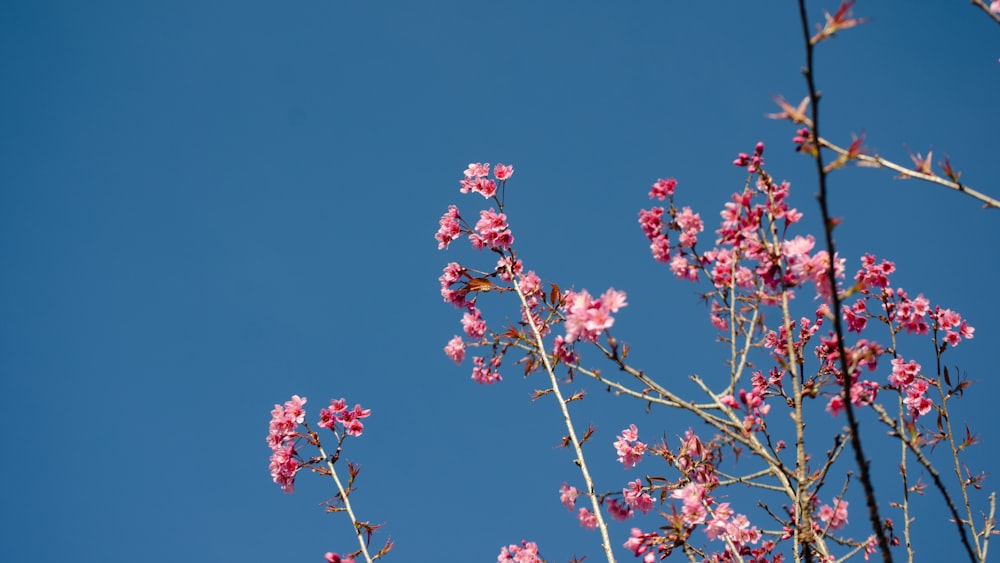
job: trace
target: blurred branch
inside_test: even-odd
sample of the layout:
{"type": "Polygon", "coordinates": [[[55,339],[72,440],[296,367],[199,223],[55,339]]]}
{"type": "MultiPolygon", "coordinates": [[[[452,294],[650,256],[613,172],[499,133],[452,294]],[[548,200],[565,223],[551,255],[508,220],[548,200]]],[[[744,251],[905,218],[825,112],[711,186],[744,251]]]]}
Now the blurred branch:
{"type": "Polygon", "coordinates": [[[995,21],[1000,25],[1000,14],[993,12],[987,4],[982,0],[971,0],[973,4],[980,8],[995,21]]]}

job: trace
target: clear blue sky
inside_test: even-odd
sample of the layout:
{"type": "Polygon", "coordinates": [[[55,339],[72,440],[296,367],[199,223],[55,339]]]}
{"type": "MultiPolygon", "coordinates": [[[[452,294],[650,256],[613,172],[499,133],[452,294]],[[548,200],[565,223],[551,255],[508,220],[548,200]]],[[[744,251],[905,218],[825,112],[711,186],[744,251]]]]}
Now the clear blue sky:
{"type": "MultiPolygon", "coordinates": [[[[0,559],[15,562],[321,561],[323,552],[354,549],[346,519],[321,513],[332,485],[302,474],[296,495],[284,495],[269,479],[265,439],[270,408],[293,394],[307,395],[311,420],[332,396],[373,409],[364,438],[352,441],[345,455],[363,465],[355,501],[363,518],[384,524],[398,546],[390,561],[494,561],[502,544],[538,540],[548,560],[600,559],[598,535],[582,530],[557,500],[560,483],[578,481],[568,452],[554,448],[564,431],[551,401],[529,402],[544,380],[523,381],[511,366],[502,385],[480,387],[441,353],[446,341],[461,330],[456,312],[440,302],[437,277],[447,261],[474,259],[471,251],[440,253],[432,236],[448,203],[474,204],[457,192],[462,170],[472,161],[514,163],[507,208],[522,258],[546,280],[599,292],[612,285],[629,293],[615,333],[634,344],[633,361],[663,381],[724,373],[724,358],[693,285],[679,282],[652,260],[635,219],[652,181],[669,175],[679,179],[678,201],[694,207],[714,230],[719,207],[745,179],[730,161],[763,139],[770,172],[793,183],[794,205],[807,214],[802,233],[817,226],[812,163],[793,151],[791,124],[764,119],[775,93],[797,101],[805,93],[797,13],[792,3],[728,6],[715,2],[575,3],[364,2],[6,2],[0,9],[0,393],[7,436],[0,473],[0,559]]],[[[966,2],[860,2],[854,11],[872,21],[821,46],[817,59],[826,137],[848,142],[852,132],[866,131],[869,147],[902,162],[911,150],[949,155],[971,185],[1000,196],[997,154],[1000,28],[966,2]]],[[[1000,215],[956,194],[877,170],[847,169],[831,177],[832,212],[845,220],[836,236],[852,273],[864,251],[897,261],[895,283],[966,315],[977,335],[947,358],[978,381],[960,414],[988,442],[970,455],[970,466],[996,473],[998,318],[1000,215]]],[[[681,435],[690,423],[677,415],[616,401],[595,390],[576,412],[599,431],[589,449],[602,489],[614,489],[643,474],[670,474],[655,461],[623,473],[609,444],[632,421],[646,438],[681,435]]],[[[924,545],[921,560],[941,560],[955,533],[930,500],[919,522],[945,539],[924,545]]],[[[876,472],[893,474],[897,460],[874,451],[876,472]]],[[[836,3],[809,3],[814,22],[836,3]]],[[[626,540],[630,523],[612,528],[616,547],[626,540]]]]}

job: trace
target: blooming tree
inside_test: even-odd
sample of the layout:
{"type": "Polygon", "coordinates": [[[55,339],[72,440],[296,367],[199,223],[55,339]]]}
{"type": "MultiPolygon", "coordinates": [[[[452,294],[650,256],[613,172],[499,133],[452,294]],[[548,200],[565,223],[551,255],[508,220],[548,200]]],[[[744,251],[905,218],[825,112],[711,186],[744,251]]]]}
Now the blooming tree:
{"type": "MultiPolygon", "coordinates": [[[[615,315],[630,304],[625,290],[562,288],[520,260],[504,196],[515,171],[510,164],[470,163],[459,183],[465,202],[447,207],[435,236],[439,250],[469,242],[472,260],[448,262],[439,278],[442,299],[457,310],[462,331],[447,342],[443,352],[457,364],[471,363],[471,379],[482,385],[499,384],[503,367],[519,363],[525,376],[544,377],[547,385],[535,397],[551,396],[565,423],[563,442],[579,471],[552,492],[585,529],[594,530],[607,561],[614,561],[617,545],[648,563],[676,554],[691,561],[721,562],[842,561],[853,557],[913,560],[917,547],[911,524],[925,487],[942,499],[948,511],[937,516],[965,558],[985,562],[994,526],[995,495],[979,496],[984,476],[963,466],[963,453],[978,440],[968,428],[960,429],[953,409],[971,382],[943,362],[976,333],[966,318],[936,299],[892,282],[897,264],[879,256],[841,257],[832,236],[839,222],[831,217],[826,194],[828,176],[848,164],[869,164],[960,191],[994,208],[999,202],[963,184],[948,158],[935,171],[930,154],[914,156],[912,169],[869,153],[860,137],[843,147],[821,136],[813,50],[838,32],[865,22],[851,14],[853,2],[845,1],[813,31],[801,4],[807,94],[796,107],[777,97],[780,111],[771,116],[795,123],[794,148],[815,161],[823,232],[814,235],[799,230],[805,212],[794,206],[791,185],[766,166],[764,142],[735,157],[734,192],[714,224],[682,201],[686,184],[674,178],[659,179],[648,189],[653,205],[637,214],[652,257],[682,283],[698,284],[727,357],[710,376],[690,376],[698,394],[686,397],[651,370],[630,363],[630,346],[616,335],[615,315]],[[586,398],[583,391],[567,394],[567,383],[586,378],[645,409],[668,409],[688,416],[690,425],[649,430],[633,423],[612,437],[581,429],[572,416],[573,403],[586,398]],[[866,453],[867,429],[876,427],[898,445],[899,488],[877,491],[866,453]],[[642,466],[645,476],[598,484],[587,459],[611,455],[627,470],[642,466]],[[516,322],[488,323],[480,302],[488,298],[517,306],[516,322]],[[628,537],[612,539],[607,519],[633,522],[628,537]],[[756,503],[729,492],[748,488],[758,493],[756,503]],[[930,487],[918,480],[921,473],[930,477],[930,487]],[[646,436],[674,436],[654,442],[646,436]]],[[[358,470],[349,464],[346,486],[334,468],[348,439],[361,436],[369,410],[337,399],[320,412],[318,427],[331,432],[337,448],[329,455],[305,418],[305,399],[297,396],[273,409],[270,436],[272,478],[288,493],[302,468],[333,478],[339,492],[329,510],[348,513],[361,548],[345,556],[328,552],[327,561],[376,560],[391,550],[391,540],[373,555],[368,548],[376,527],[357,518],[348,499],[358,470]],[[317,449],[315,457],[302,455],[304,445],[317,449]]],[[[538,543],[524,540],[501,547],[496,561],[543,562],[538,543]]],[[[973,2],[996,19],[1000,5],[973,2]]]]}

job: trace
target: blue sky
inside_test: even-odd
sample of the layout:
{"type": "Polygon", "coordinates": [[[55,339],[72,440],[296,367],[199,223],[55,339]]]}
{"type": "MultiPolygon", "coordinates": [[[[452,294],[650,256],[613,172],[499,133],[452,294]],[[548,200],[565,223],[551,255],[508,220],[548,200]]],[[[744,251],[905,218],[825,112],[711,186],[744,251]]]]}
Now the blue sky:
{"type": "MultiPolygon", "coordinates": [[[[354,549],[345,518],[321,513],[332,486],[304,474],[295,495],[284,495],[269,479],[265,438],[271,406],[295,393],[309,397],[310,419],[334,396],[373,409],[366,433],[344,454],[363,465],[355,502],[363,518],[382,523],[398,545],[390,561],[493,561],[501,545],[534,539],[551,562],[599,554],[597,534],[582,530],[557,500],[560,483],[577,480],[568,452],[554,448],[563,434],[554,404],[528,399],[544,380],[523,381],[512,366],[501,385],[479,387],[440,350],[461,329],[456,311],[441,303],[437,279],[445,262],[477,258],[470,250],[440,253],[432,236],[447,204],[479,205],[458,193],[458,179],[469,161],[514,163],[506,207],[522,259],[546,280],[599,292],[612,285],[628,292],[630,306],[619,315],[615,334],[634,345],[633,361],[663,381],[724,372],[723,358],[694,285],[679,282],[651,258],[635,219],[652,181],[676,176],[679,202],[694,207],[713,229],[719,208],[745,180],[731,159],[763,139],[769,172],[793,183],[793,204],[807,215],[801,233],[816,229],[815,176],[809,160],[793,151],[791,124],[764,119],[777,93],[797,102],[805,93],[797,11],[790,5],[733,10],[710,2],[564,5],[527,2],[356,3],[308,1],[282,5],[266,2],[49,2],[4,4],[0,14],[0,256],[0,393],[8,439],[2,471],[0,554],[8,561],[320,561],[324,552],[354,549]]],[[[863,130],[869,147],[900,163],[909,160],[905,149],[949,155],[970,185],[1000,196],[997,150],[1000,28],[967,3],[909,2],[903,11],[888,3],[860,2],[854,12],[872,21],[822,45],[817,54],[825,137],[844,143],[863,130]]],[[[996,291],[1000,215],[944,188],[895,179],[886,171],[851,168],[831,177],[831,205],[844,224],[835,235],[852,272],[865,251],[897,261],[896,284],[962,313],[978,331],[947,359],[978,381],[959,414],[987,441],[968,459],[971,468],[996,471],[995,349],[1000,325],[996,291]]],[[[669,473],[651,460],[630,473],[615,464],[611,441],[631,421],[650,436],[680,434],[691,424],[674,413],[642,410],[593,389],[578,414],[599,429],[589,453],[606,490],[644,474],[669,473]]],[[[918,523],[952,541],[955,535],[929,495],[918,523]]],[[[891,477],[897,462],[874,448],[874,470],[891,477]]],[[[512,303],[490,296],[501,315],[517,315],[512,303]]],[[[836,3],[809,3],[815,22],[836,3]]],[[[923,544],[930,561],[952,543],[923,544]]],[[[629,524],[612,528],[616,548],[626,539],[629,524]]]]}

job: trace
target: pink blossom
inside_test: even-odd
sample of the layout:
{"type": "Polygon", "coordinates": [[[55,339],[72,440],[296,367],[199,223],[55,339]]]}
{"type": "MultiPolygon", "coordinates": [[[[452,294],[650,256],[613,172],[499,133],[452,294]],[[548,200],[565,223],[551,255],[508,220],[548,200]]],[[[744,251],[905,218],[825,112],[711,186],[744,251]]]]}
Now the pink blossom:
{"type": "Polygon", "coordinates": [[[652,510],[653,506],[653,500],[649,494],[644,492],[640,479],[634,481],[629,483],[629,487],[623,489],[623,500],[630,506],[641,511],[645,514],[652,510]]]}
{"type": "Polygon", "coordinates": [[[664,235],[661,234],[652,239],[651,238],[650,249],[655,261],[662,263],[669,263],[671,259],[669,239],[664,235]]]}
{"type": "Polygon", "coordinates": [[[705,520],[707,515],[707,510],[704,505],[706,498],[706,493],[705,489],[701,484],[694,482],[689,482],[686,486],[681,489],[675,489],[671,495],[673,498],[682,500],[683,506],[682,513],[685,523],[692,525],[702,524],[705,520]]]}
{"type": "Polygon", "coordinates": [[[513,544],[502,548],[500,553],[497,559],[497,563],[505,563],[509,562],[516,563],[543,563],[543,561],[538,555],[538,548],[536,542],[530,542],[522,541],[520,546],[514,545],[513,544]]]}
{"type": "Polygon", "coordinates": [[[624,521],[632,517],[634,513],[630,507],[620,505],[616,499],[610,499],[607,508],[608,512],[615,521],[624,521]]]}
{"type": "Polygon", "coordinates": [[[630,537],[623,545],[625,548],[633,553],[635,557],[645,554],[643,558],[643,563],[652,563],[655,559],[655,553],[651,548],[653,547],[651,540],[658,537],[657,532],[648,533],[644,533],[638,528],[632,528],[630,532],[630,537]]]}
{"type": "Polygon", "coordinates": [[[678,255],[673,258],[670,262],[670,268],[677,278],[692,281],[698,281],[698,273],[699,271],[696,265],[690,264],[684,256],[678,255]]]}
{"type": "Polygon", "coordinates": [[[360,436],[363,432],[364,426],[360,419],[367,418],[371,413],[371,409],[362,409],[361,405],[357,404],[351,409],[347,409],[345,398],[332,400],[329,408],[321,409],[319,426],[333,430],[336,423],[343,425],[346,434],[353,436],[360,436]]]}
{"type": "Polygon", "coordinates": [[[867,324],[867,313],[866,304],[864,299],[858,299],[854,305],[850,307],[846,305],[842,307],[843,318],[847,323],[849,332],[855,332],[859,334],[863,331],[867,324]]]}
{"type": "Polygon", "coordinates": [[[563,308],[566,315],[566,342],[573,342],[579,339],[591,342],[596,342],[601,332],[613,326],[615,320],[611,315],[627,305],[625,293],[610,288],[600,298],[595,301],[585,289],[579,292],[566,291],[566,302],[563,308]]]}
{"type": "Polygon", "coordinates": [[[862,269],[858,271],[855,277],[856,281],[861,284],[863,288],[885,288],[889,286],[888,274],[895,272],[895,263],[883,260],[878,264],[875,263],[876,257],[870,254],[867,254],[861,258],[862,265],[862,269]]]}
{"type": "Polygon", "coordinates": [[[656,183],[653,184],[649,193],[649,198],[652,199],[656,198],[662,201],[667,197],[673,195],[677,184],[677,180],[673,178],[667,179],[658,179],[656,183]]]}
{"type": "Polygon", "coordinates": [[[464,342],[461,337],[456,335],[448,343],[444,348],[445,354],[457,364],[461,364],[465,355],[465,347],[464,342]]]}
{"type": "Polygon", "coordinates": [[[519,259],[515,260],[508,256],[503,256],[497,261],[496,271],[499,278],[504,281],[509,282],[513,281],[514,278],[520,276],[523,271],[523,261],[519,259]]]}
{"type": "Polygon", "coordinates": [[[438,240],[438,249],[446,249],[452,241],[458,238],[461,233],[459,210],[456,205],[450,205],[448,211],[441,217],[439,229],[435,235],[436,240],[438,240]]]}
{"type": "Polygon", "coordinates": [[[744,153],[739,153],[738,158],[734,160],[733,164],[740,167],[748,167],[748,172],[752,173],[756,171],[759,167],[763,166],[763,162],[762,155],[764,147],[763,142],[758,142],[755,148],[754,154],[752,157],[744,153]]]}
{"type": "Polygon", "coordinates": [[[622,463],[625,469],[633,467],[641,460],[647,448],[646,444],[638,440],[638,433],[636,425],[631,424],[629,428],[623,430],[621,435],[617,436],[618,440],[613,444],[618,454],[618,461],[622,463]]]}
{"type": "Polygon", "coordinates": [[[473,247],[480,250],[484,248],[495,249],[509,249],[514,239],[508,226],[505,214],[496,212],[492,207],[488,210],[480,210],[480,219],[475,226],[475,232],[468,235],[473,247]]]}
{"type": "Polygon", "coordinates": [[[598,524],[596,516],[593,514],[586,508],[581,507],[578,512],[578,518],[582,527],[592,530],[596,528],[598,524]]]}
{"type": "Polygon", "coordinates": [[[847,509],[848,501],[837,500],[835,504],[837,508],[832,508],[828,505],[824,505],[820,508],[818,516],[821,521],[828,523],[830,528],[834,530],[840,529],[847,523],[848,511],[847,509]]]}
{"type": "Polygon", "coordinates": [[[492,358],[488,368],[485,364],[485,359],[481,357],[473,357],[474,368],[472,375],[473,380],[481,384],[490,384],[503,380],[497,369],[501,362],[501,358],[492,358]]]}
{"type": "Polygon", "coordinates": [[[528,271],[526,274],[522,275],[519,284],[519,288],[525,296],[530,296],[536,292],[539,292],[541,288],[541,280],[534,271],[528,271]]]}
{"type": "Polygon", "coordinates": [[[478,177],[476,178],[466,178],[460,181],[461,186],[460,193],[468,193],[472,192],[481,194],[485,198],[489,198],[495,195],[497,188],[495,181],[487,178],[478,177]]]}
{"type": "Polygon", "coordinates": [[[462,322],[463,329],[468,336],[476,339],[481,338],[485,335],[487,328],[486,322],[482,318],[479,309],[473,306],[463,315],[462,322]]]}
{"type": "Polygon", "coordinates": [[[501,163],[497,163],[494,169],[494,175],[497,180],[502,181],[506,181],[512,176],[514,169],[512,165],[505,165],[501,163]]]}
{"type": "Polygon", "coordinates": [[[355,563],[355,560],[352,558],[343,558],[336,553],[327,552],[325,555],[325,558],[328,563],[355,563]]]}
{"type": "Polygon", "coordinates": [[[560,335],[555,337],[553,349],[553,357],[558,361],[565,363],[572,364],[577,362],[579,358],[575,351],[568,347],[571,343],[567,342],[563,336],[560,335]]]}
{"type": "Polygon", "coordinates": [[[831,397],[826,407],[826,411],[830,413],[833,417],[837,417],[844,408],[844,403],[843,398],[839,395],[831,397]]]}
{"type": "Polygon", "coordinates": [[[300,467],[296,454],[296,446],[295,441],[298,437],[297,426],[304,422],[305,412],[303,405],[307,402],[306,398],[293,395],[291,399],[285,402],[283,406],[276,404],[271,413],[272,418],[269,424],[269,434],[266,441],[272,450],[269,466],[273,481],[279,484],[284,492],[291,494],[294,490],[294,482],[295,476],[300,467]]]}
{"type": "Polygon", "coordinates": [[[906,362],[903,358],[899,357],[891,360],[892,367],[892,372],[888,379],[890,384],[897,389],[901,389],[905,386],[910,384],[921,370],[921,365],[912,360],[906,362]]]}
{"type": "Polygon", "coordinates": [[[570,486],[564,482],[559,491],[560,493],[560,501],[570,511],[574,510],[576,498],[578,497],[579,491],[574,487],[570,486]]]}
{"type": "Polygon", "coordinates": [[[490,163],[470,163],[464,173],[467,178],[483,177],[489,175],[490,163]]]}
{"type": "Polygon", "coordinates": [[[910,416],[915,420],[920,416],[926,415],[933,407],[933,401],[923,395],[929,387],[929,385],[926,380],[918,378],[911,382],[907,388],[906,392],[906,396],[903,401],[904,405],[909,409],[910,416]]]}
{"type": "Polygon", "coordinates": [[[662,216],[664,212],[664,208],[660,207],[654,207],[649,210],[641,209],[639,213],[639,224],[645,235],[649,240],[653,240],[662,234],[663,230],[663,225],[662,216]]]}
{"type": "Polygon", "coordinates": [[[1000,0],[993,0],[990,5],[989,7],[992,12],[996,13],[1000,13],[1000,0]]]}
{"type": "Polygon", "coordinates": [[[289,493],[294,492],[294,482],[295,476],[300,467],[296,457],[295,442],[289,442],[272,449],[269,466],[273,481],[278,484],[284,492],[289,493]]]}
{"type": "Polygon", "coordinates": [[[680,246],[687,248],[693,247],[697,239],[697,234],[704,230],[704,226],[699,214],[693,213],[690,207],[685,206],[677,215],[675,219],[682,232],[680,246]]]}
{"type": "Polygon", "coordinates": [[[949,309],[940,309],[940,307],[935,307],[934,313],[930,315],[936,322],[936,326],[945,332],[945,340],[949,346],[956,347],[960,342],[962,337],[969,339],[973,338],[974,328],[968,325],[959,314],[949,309]]]}

